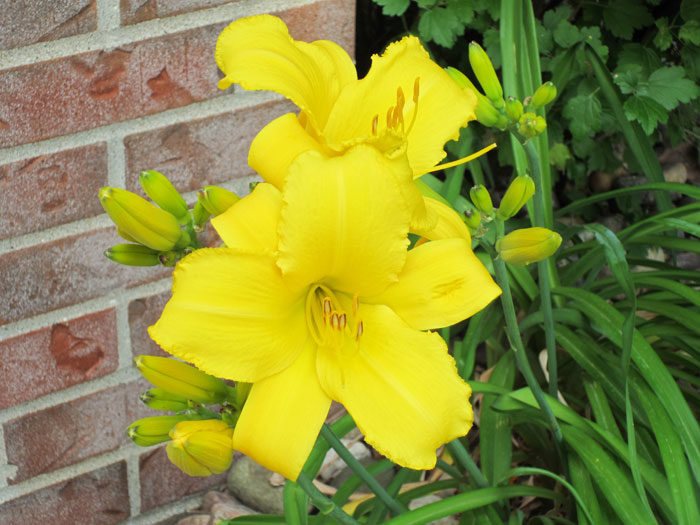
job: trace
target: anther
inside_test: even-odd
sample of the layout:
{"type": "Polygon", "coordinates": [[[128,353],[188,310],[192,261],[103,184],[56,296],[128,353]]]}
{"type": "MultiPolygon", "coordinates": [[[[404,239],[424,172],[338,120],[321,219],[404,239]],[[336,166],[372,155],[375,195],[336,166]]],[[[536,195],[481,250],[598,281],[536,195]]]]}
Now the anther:
{"type": "Polygon", "coordinates": [[[372,135],[375,136],[377,135],[378,121],[378,115],[375,115],[372,121],[372,135]]]}
{"type": "Polygon", "coordinates": [[[420,77],[416,77],[415,82],[414,80],[413,95],[413,101],[416,105],[417,104],[419,95],[419,83],[420,77]]]}
{"type": "Polygon", "coordinates": [[[345,313],[344,313],[339,316],[339,330],[341,331],[345,329],[347,322],[347,317],[345,313]]]}
{"type": "Polygon", "coordinates": [[[326,317],[330,315],[332,310],[332,307],[330,298],[326,297],[323,301],[323,307],[324,317],[326,317]]]}
{"type": "Polygon", "coordinates": [[[357,328],[355,340],[358,342],[363,333],[363,322],[361,321],[359,321],[357,325],[357,328]]]}
{"type": "Polygon", "coordinates": [[[352,313],[354,317],[357,313],[359,306],[359,297],[358,293],[353,294],[352,307],[352,313]]]}
{"type": "Polygon", "coordinates": [[[337,312],[333,312],[332,316],[331,317],[331,325],[335,330],[339,330],[340,321],[337,312]]]}
{"type": "Polygon", "coordinates": [[[392,116],[393,114],[393,107],[390,107],[387,112],[387,116],[386,118],[387,124],[387,128],[393,128],[392,116]]]}
{"type": "Polygon", "coordinates": [[[402,110],[405,103],[405,97],[402,88],[399,86],[397,89],[397,102],[396,107],[402,110]]]}

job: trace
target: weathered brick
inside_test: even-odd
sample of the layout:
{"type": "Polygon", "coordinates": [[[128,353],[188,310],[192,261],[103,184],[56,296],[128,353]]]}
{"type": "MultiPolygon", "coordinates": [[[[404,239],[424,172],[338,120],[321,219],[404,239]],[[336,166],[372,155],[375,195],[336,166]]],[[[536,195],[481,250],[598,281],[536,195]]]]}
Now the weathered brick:
{"type": "Polygon", "coordinates": [[[135,420],[160,413],[147,408],[137,397],[151,386],[144,378],[130,383],[121,385],[9,421],[4,425],[8,462],[18,467],[17,472],[11,483],[17,483],[41,474],[58,469],[115,449],[127,443],[126,427],[135,420]]]}
{"type": "Polygon", "coordinates": [[[133,24],[156,18],[161,18],[178,14],[194,11],[227,3],[231,3],[231,0],[125,0],[121,0],[121,20],[123,25],[133,24]]]}
{"type": "MultiPolygon", "coordinates": [[[[220,74],[213,58],[216,38],[227,21],[221,23],[125,45],[117,49],[97,51],[3,71],[0,80],[0,148],[48,138],[154,113],[218,96],[222,93],[216,87],[220,74]]],[[[278,13],[287,22],[294,37],[305,40],[332,38],[351,51],[353,46],[354,10],[351,4],[342,0],[328,0],[278,13]]]]}
{"type": "Polygon", "coordinates": [[[128,267],[110,261],[104,257],[103,252],[110,245],[126,242],[115,234],[115,228],[106,228],[7,253],[0,257],[0,290],[10,291],[11,301],[0,301],[0,325],[104,295],[113,290],[141,284],[170,275],[172,270],[160,267],[128,267]]]}
{"type": "Polygon", "coordinates": [[[49,41],[69,36],[93,31],[97,28],[96,5],[96,0],[56,0],[49,2],[38,2],[34,0],[13,0],[12,4],[7,9],[3,9],[3,18],[0,27],[0,49],[5,49],[27,45],[43,41],[49,41]]]}
{"type": "Polygon", "coordinates": [[[139,459],[141,491],[141,509],[145,511],[177,500],[185,496],[206,490],[225,483],[225,474],[215,475],[204,477],[192,477],[182,472],[168,460],[164,446],[142,453],[139,459]]]}
{"type": "Polygon", "coordinates": [[[207,184],[216,184],[253,173],[247,162],[248,151],[253,137],[269,122],[278,116],[295,109],[291,103],[284,101],[239,110],[235,112],[187,122],[129,136],[124,139],[126,155],[127,189],[145,196],[138,182],[138,174],[145,169],[154,169],[166,175],[181,192],[200,189],[207,184]]]}
{"type": "Polygon", "coordinates": [[[113,308],[68,321],[0,342],[0,375],[3,387],[0,391],[0,410],[110,373],[118,368],[118,352],[116,336],[116,317],[113,308]]]}
{"type": "Polygon", "coordinates": [[[0,524],[28,524],[49,523],[53,525],[70,525],[79,524],[110,525],[121,521],[129,517],[130,513],[126,467],[125,462],[119,462],[70,480],[43,489],[0,505],[0,524]]]}
{"type": "Polygon", "coordinates": [[[147,329],[157,321],[161,314],[166,303],[172,294],[168,291],[160,294],[148,297],[136,299],[130,302],[128,309],[128,316],[130,328],[131,345],[134,356],[143,355],[148,355],[169,356],[152,340],[148,334],[147,329]]]}
{"type": "Polygon", "coordinates": [[[103,213],[97,196],[99,188],[107,184],[106,144],[100,143],[87,146],[45,155],[0,166],[0,239],[28,233],[103,213]]]}

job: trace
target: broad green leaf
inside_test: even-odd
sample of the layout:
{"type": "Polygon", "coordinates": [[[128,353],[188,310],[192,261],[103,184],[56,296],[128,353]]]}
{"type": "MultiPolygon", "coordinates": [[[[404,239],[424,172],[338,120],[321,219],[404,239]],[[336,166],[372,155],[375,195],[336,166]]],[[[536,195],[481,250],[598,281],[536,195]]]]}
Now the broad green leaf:
{"type": "Polygon", "coordinates": [[[554,41],[560,46],[564,48],[569,48],[581,41],[583,36],[578,28],[566,20],[561,20],[553,33],[554,41]]]}
{"type": "Polygon", "coordinates": [[[679,32],[679,38],[687,42],[690,42],[696,45],[700,45],[700,21],[696,20],[690,20],[684,24],[681,28],[679,32]]]}
{"type": "Polygon", "coordinates": [[[555,30],[561,21],[569,19],[571,15],[571,8],[567,5],[561,5],[555,9],[546,11],[543,16],[543,26],[551,31],[555,30]]]}
{"type": "Polygon", "coordinates": [[[648,80],[648,87],[644,90],[640,89],[639,94],[651,97],[668,110],[673,110],[679,103],[686,103],[700,95],[700,88],[690,80],[686,78],[683,68],[679,66],[672,67],[662,67],[651,73],[648,80]]]}
{"type": "Polygon", "coordinates": [[[375,0],[373,1],[382,7],[382,14],[389,16],[399,16],[403,14],[408,8],[410,4],[410,0],[375,0]]]}
{"type": "Polygon", "coordinates": [[[550,163],[554,166],[559,170],[562,171],[565,169],[567,161],[572,158],[568,148],[565,144],[561,143],[554,143],[550,148],[550,163]]]}
{"type": "Polygon", "coordinates": [[[474,10],[471,4],[470,0],[450,0],[446,8],[451,11],[461,24],[465,25],[470,23],[474,17],[474,10]]]}
{"type": "Polygon", "coordinates": [[[568,463],[571,481],[574,486],[580,495],[592,517],[590,522],[586,521],[580,505],[577,508],[579,523],[583,525],[592,525],[604,523],[601,513],[598,497],[593,486],[591,479],[590,474],[579,457],[573,453],[568,456],[568,463]]]}
{"type": "Polygon", "coordinates": [[[570,129],[575,138],[582,138],[590,136],[600,130],[601,122],[600,118],[601,114],[601,104],[597,97],[593,95],[579,95],[568,100],[563,110],[563,116],[570,120],[570,129]]]}
{"type": "Polygon", "coordinates": [[[671,46],[673,38],[669,28],[668,21],[667,17],[662,17],[656,21],[656,26],[658,31],[653,40],[654,45],[662,51],[665,51],[671,46]]]}
{"type": "Polygon", "coordinates": [[[660,104],[653,99],[646,96],[632,96],[625,101],[623,106],[625,114],[630,121],[638,121],[647,135],[650,135],[657,127],[659,123],[665,124],[668,119],[668,111],[660,104]]]}
{"type": "Polygon", "coordinates": [[[581,39],[590,45],[604,62],[608,59],[609,48],[602,43],[600,27],[592,26],[590,27],[582,27],[580,31],[581,35],[581,39]]]}
{"type": "Polygon", "coordinates": [[[432,41],[444,47],[451,48],[455,43],[458,35],[462,35],[464,27],[452,11],[442,7],[435,7],[423,12],[418,25],[418,29],[421,39],[428,41],[432,41]]]}
{"type": "Polygon", "coordinates": [[[682,18],[687,21],[700,20],[700,0],[682,0],[680,8],[680,13],[682,18]]]}
{"type": "Polygon", "coordinates": [[[603,11],[603,16],[605,24],[612,33],[616,36],[627,40],[631,40],[634,30],[653,23],[653,19],[646,7],[641,3],[635,0],[610,0],[608,4],[603,11]]]}
{"type": "Polygon", "coordinates": [[[618,62],[616,66],[616,71],[638,66],[641,67],[641,72],[645,77],[651,74],[651,72],[662,66],[661,61],[659,57],[650,46],[646,46],[636,43],[626,43],[618,55],[618,62]]]}

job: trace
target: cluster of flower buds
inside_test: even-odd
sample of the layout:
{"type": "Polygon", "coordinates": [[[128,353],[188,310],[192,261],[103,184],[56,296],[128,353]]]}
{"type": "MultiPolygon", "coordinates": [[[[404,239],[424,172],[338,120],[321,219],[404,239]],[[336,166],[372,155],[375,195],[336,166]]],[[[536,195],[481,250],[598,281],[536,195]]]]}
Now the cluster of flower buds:
{"type": "Polygon", "coordinates": [[[552,82],[547,82],[538,88],[532,96],[526,98],[524,103],[512,97],[503,98],[503,90],[491,61],[486,53],[479,44],[472,41],[469,45],[469,61],[475,76],[482,88],[483,94],[477,89],[467,76],[457,69],[450,67],[446,68],[447,72],[460,87],[472,90],[477,98],[477,105],[475,111],[477,121],[486,126],[497,128],[501,130],[510,129],[519,132],[526,140],[543,132],[547,128],[545,119],[533,112],[552,102],[557,94],[556,88],[552,82]]]}
{"type": "Polygon", "coordinates": [[[211,215],[218,215],[239,199],[235,194],[225,189],[214,186],[205,187],[193,209],[189,210],[184,199],[167,178],[157,171],[147,170],[140,174],[139,181],[144,191],[153,202],[147,200],[134,193],[120,188],[107,187],[100,189],[99,198],[104,209],[115,224],[119,235],[130,243],[115,244],[104,252],[106,257],[121,264],[132,266],[172,266],[185,255],[200,246],[195,233],[201,231],[211,215]]]}
{"type": "Polygon", "coordinates": [[[141,394],[140,399],[150,408],[170,412],[175,414],[149,417],[136,421],[127,428],[127,435],[139,446],[150,446],[168,442],[166,452],[172,463],[191,476],[204,476],[225,471],[230,465],[233,454],[232,441],[233,429],[251,386],[247,383],[238,383],[232,388],[222,380],[205,373],[190,365],[173,359],[155,356],[140,356],[135,359],[135,364],[144,377],[156,387],[141,394]],[[219,405],[217,411],[206,405],[219,405]]]}

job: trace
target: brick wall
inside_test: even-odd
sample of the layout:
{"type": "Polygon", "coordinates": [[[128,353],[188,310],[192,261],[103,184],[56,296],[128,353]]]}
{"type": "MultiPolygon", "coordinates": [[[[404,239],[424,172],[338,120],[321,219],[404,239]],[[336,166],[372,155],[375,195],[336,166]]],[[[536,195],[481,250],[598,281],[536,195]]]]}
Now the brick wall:
{"type": "Polygon", "coordinates": [[[263,124],[293,107],[273,94],[216,89],[219,76],[213,55],[216,37],[225,24],[241,16],[266,12],[281,15],[297,39],[331,38],[353,53],[355,5],[353,0],[55,0],[4,0],[0,32],[0,394],[0,523],[157,523],[198,504],[196,493],[221,482],[222,478],[189,478],[169,464],[161,448],[142,449],[125,438],[125,425],[152,412],[138,402],[137,395],[147,387],[131,363],[135,354],[160,352],[144,331],[157,317],[170,291],[169,269],[129,268],[113,264],[101,255],[107,247],[120,241],[99,203],[96,191],[105,184],[137,191],[137,175],[143,168],[165,172],[192,204],[197,189],[206,184],[217,183],[243,194],[253,177],[246,160],[250,140],[263,124]]]}

